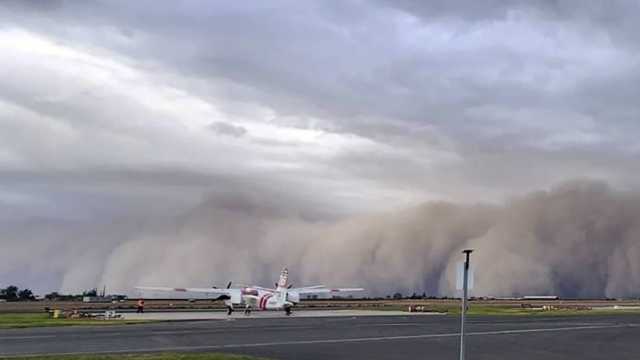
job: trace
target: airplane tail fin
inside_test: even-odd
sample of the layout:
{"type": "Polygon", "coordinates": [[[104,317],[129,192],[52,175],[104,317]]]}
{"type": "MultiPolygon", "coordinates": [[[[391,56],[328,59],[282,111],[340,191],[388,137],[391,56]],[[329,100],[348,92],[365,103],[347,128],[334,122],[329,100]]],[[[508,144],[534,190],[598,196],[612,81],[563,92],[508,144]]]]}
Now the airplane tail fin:
{"type": "Polygon", "coordinates": [[[288,272],[287,268],[284,268],[281,273],[280,276],[278,283],[278,288],[285,288],[287,287],[288,277],[288,272]]]}

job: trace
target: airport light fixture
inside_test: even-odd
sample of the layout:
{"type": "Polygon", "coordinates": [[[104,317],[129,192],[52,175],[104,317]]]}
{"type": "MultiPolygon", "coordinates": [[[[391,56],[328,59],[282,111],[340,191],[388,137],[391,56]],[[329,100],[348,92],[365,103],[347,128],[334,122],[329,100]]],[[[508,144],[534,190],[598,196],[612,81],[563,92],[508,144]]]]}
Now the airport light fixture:
{"type": "Polygon", "coordinates": [[[470,264],[470,255],[473,251],[473,249],[466,249],[461,252],[465,255],[465,259],[463,275],[463,292],[461,314],[460,349],[460,360],[465,360],[465,316],[467,309],[468,285],[468,276],[470,264]]]}

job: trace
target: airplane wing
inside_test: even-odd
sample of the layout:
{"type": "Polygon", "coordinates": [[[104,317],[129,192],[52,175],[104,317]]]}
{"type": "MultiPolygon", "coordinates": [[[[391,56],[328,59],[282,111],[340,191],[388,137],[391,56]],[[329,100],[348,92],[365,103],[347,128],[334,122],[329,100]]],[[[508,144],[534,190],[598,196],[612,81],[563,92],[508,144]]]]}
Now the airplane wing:
{"type": "Polygon", "coordinates": [[[324,285],[315,285],[313,286],[307,286],[300,288],[296,288],[290,289],[296,291],[306,290],[317,289],[322,289],[327,287],[324,285]]]}
{"type": "Polygon", "coordinates": [[[267,292],[272,292],[272,293],[276,291],[275,289],[262,287],[258,286],[250,286],[251,289],[261,290],[267,292]]]}
{"type": "Polygon", "coordinates": [[[154,287],[136,286],[135,289],[145,291],[149,291],[172,292],[184,292],[203,293],[215,295],[230,295],[230,290],[234,290],[232,289],[205,288],[182,288],[160,287],[154,287]]]}
{"type": "Polygon", "coordinates": [[[288,290],[291,292],[296,292],[301,295],[310,294],[323,294],[332,293],[351,292],[364,291],[364,288],[329,288],[317,286],[310,286],[312,287],[295,288],[288,290]]]}

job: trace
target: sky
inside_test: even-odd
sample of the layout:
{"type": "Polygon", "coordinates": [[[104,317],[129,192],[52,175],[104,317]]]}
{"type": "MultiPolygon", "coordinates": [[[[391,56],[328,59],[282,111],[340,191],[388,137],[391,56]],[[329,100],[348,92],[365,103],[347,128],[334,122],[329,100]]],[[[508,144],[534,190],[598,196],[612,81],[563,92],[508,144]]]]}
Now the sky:
{"type": "MultiPolygon", "coordinates": [[[[225,1],[7,1],[0,2],[0,225],[6,230],[0,236],[0,286],[12,283],[42,292],[54,290],[75,291],[105,285],[126,293],[137,281],[198,284],[236,277],[264,280],[276,277],[283,260],[261,252],[273,244],[287,249],[310,243],[311,231],[342,239],[335,250],[358,242],[341,232],[355,224],[363,231],[383,213],[394,228],[407,211],[445,203],[466,214],[484,209],[472,222],[486,224],[469,233],[465,241],[483,237],[505,221],[502,213],[533,196],[553,198],[572,186],[585,193],[611,198],[613,213],[626,215],[632,205],[620,205],[621,198],[635,198],[639,182],[640,86],[640,3],[633,1],[324,1],[229,2],[225,1]],[[222,254],[199,257],[202,249],[222,254]],[[186,268],[185,262],[208,264],[186,268]],[[287,241],[270,242],[276,234],[287,241]],[[274,275],[263,279],[265,268],[274,275]]],[[[445,271],[457,247],[446,250],[437,271],[397,286],[390,273],[366,280],[380,292],[418,288],[444,293],[445,271]]],[[[306,267],[299,256],[288,259],[298,265],[299,280],[342,281],[341,275],[306,267]]],[[[574,294],[629,294],[624,285],[607,285],[581,293],[571,280],[554,288],[574,294]]],[[[495,292],[528,291],[517,287],[502,288],[493,283],[488,288],[495,292]]],[[[357,282],[358,268],[338,267],[357,282]]],[[[609,234],[605,241],[628,242],[625,236],[609,234]]],[[[611,263],[615,250],[601,261],[611,263]]],[[[532,287],[543,292],[548,282],[532,287]]]]}

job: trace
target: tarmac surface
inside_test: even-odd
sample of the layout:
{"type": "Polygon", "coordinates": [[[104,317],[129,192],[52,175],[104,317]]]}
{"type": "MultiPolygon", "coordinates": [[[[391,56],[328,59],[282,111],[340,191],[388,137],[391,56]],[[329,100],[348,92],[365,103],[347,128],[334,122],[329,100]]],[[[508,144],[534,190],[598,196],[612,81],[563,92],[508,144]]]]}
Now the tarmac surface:
{"type": "MultiPolygon", "coordinates": [[[[240,309],[235,311],[231,317],[228,316],[226,310],[222,311],[203,311],[161,312],[147,312],[143,313],[127,312],[118,313],[126,320],[157,320],[161,321],[186,320],[225,320],[243,318],[248,318],[244,314],[244,310],[240,309]]],[[[293,316],[297,318],[316,317],[330,317],[393,316],[442,316],[445,314],[429,313],[408,313],[404,311],[391,311],[361,310],[306,310],[302,311],[295,311],[293,316]]],[[[251,311],[250,318],[289,318],[281,311],[251,311]]]]}
{"type": "MultiPolygon", "coordinates": [[[[418,358],[453,359],[458,357],[459,319],[454,316],[425,316],[389,314],[385,316],[366,316],[359,313],[321,316],[300,311],[289,317],[277,316],[277,313],[254,313],[250,318],[237,313],[230,319],[176,321],[122,326],[41,328],[0,330],[0,357],[60,353],[119,353],[165,351],[209,351],[248,354],[277,359],[414,359],[418,358]]],[[[467,326],[468,359],[640,359],[640,315],[539,316],[492,316],[470,317],[467,326]]]]}

